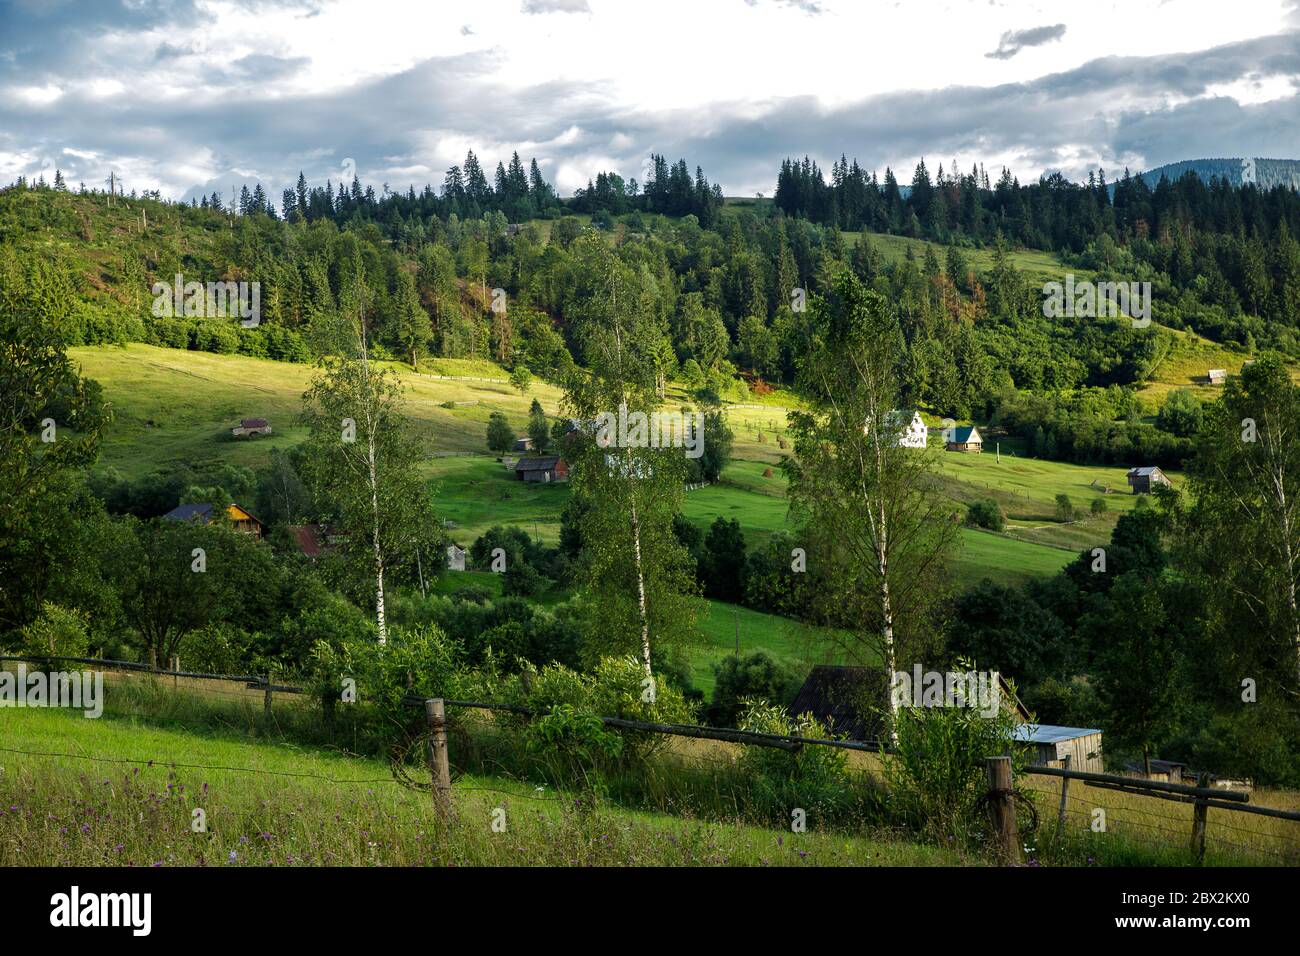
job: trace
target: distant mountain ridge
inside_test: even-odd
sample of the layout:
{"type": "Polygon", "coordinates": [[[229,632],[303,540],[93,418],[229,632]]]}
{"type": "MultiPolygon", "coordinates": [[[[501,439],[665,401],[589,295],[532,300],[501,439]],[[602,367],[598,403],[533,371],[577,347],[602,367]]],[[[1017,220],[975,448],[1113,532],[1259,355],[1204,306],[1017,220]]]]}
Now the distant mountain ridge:
{"type": "Polygon", "coordinates": [[[1189,172],[1195,172],[1202,181],[1208,184],[1212,178],[1217,177],[1236,187],[1254,183],[1258,188],[1266,190],[1278,185],[1300,190],[1300,160],[1286,159],[1248,158],[1220,158],[1187,160],[1164,165],[1138,174],[1150,187],[1154,188],[1162,176],[1173,182],[1189,172]]]}

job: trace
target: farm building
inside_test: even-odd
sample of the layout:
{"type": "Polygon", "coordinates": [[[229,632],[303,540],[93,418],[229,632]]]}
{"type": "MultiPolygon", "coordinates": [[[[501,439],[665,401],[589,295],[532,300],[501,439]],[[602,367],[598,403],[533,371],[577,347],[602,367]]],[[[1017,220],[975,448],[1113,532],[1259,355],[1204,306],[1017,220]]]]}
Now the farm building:
{"type": "Polygon", "coordinates": [[[832,733],[845,735],[852,740],[878,740],[884,731],[881,706],[885,704],[888,690],[884,673],[881,669],[856,666],[814,665],[788,709],[792,718],[809,712],[832,733]]]}
{"type": "Polygon", "coordinates": [[[1156,486],[1170,487],[1171,483],[1158,466],[1147,466],[1131,468],[1127,473],[1127,478],[1133,494],[1151,493],[1156,486]]]}
{"type": "Polygon", "coordinates": [[[950,433],[945,442],[945,447],[947,451],[974,453],[979,454],[982,450],[983,439],[975,426],[960,426],[952,428],[950,433]]]}
{"type": "MultiPolygon", "coordinates": [[[[164,520],[209,524],[213,521],[213,505],[205,504],[181,504],[163,516],[164,520]]],[[[262,522],[250,513],[236,504],[230,504],[226,510],[227,517],[236,531],[249,534],[261,538],[264,528],[262,522]]]]}
{"type": "Polygon", "coordinates": [[[520,459],[515,466],[515,475],[520,480],[532,483],[547,483],[568,480],[568,466],[560,456],[547,456],[543,457],[520,459]]]}
{"type": "MultiPolygon", "coordinates": [[[[844,735],[853,740],[880,741],[885,733],[885,719],[889,706],[889,685],[882,668],[838,665],[814,665],[787,711],[793,718],[808,712],[835,735],[844,735]]],[[[999,675],[999,682],[1002,700],[1014,703],[1018,720],[1027,721],[1028,712],[1013,695],[1009,686],[999,675]]]]}
{"type": "Polygon", "coordinates": [[[1061,767],[1065,756],[1070,756],[1070,770],[1102,773],[1102,730],[1024,723],[1015,728],[1013,738],[1031,746],[1031,764],[1036,766],[1061,767]]]}
{"type": "Polygon", "coordinates": [[[1208,380],[1211,385],[1221,385],[1225,383],[1227,374],[1226,369],[1209,369],[1207,375],[1208,380]]]}
{"type": "Polygon", "coordinates": [[[531,437],[521,436],[514,443],[511,451],[518,452],[529,451],[533,450],[534,445],[531,437]]]}
{"type": "Polygon", "coordinates": [[[241,420],[240,425],[232,429],[232,435],[236,437],[242,437],[254,435],[268,435],[272,433],[272,429],[267,419],[262,418],[249,418],[241,420]]]}

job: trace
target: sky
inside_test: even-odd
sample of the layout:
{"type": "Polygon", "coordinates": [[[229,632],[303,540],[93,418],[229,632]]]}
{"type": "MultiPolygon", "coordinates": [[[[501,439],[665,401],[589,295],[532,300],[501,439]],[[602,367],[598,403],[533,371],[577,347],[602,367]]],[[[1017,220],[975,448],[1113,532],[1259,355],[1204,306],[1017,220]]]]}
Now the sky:
{"type": "Polygon", "coordinates": [[[71,185],[99,186],[112,172],[131,188],[183,199],[261,181],[274,199],[303,172],[312,184],[357,176],[377,188],[440,185],[446,170],[473,149],[489,172],[514,151],[535,159],[565,197],[604,169],[642,180],[652,151],[699,166],[730,196],[771,195],[782,157],[809,155],[826,169],[842,154],[882,173],[890,165],[904,182],[922,156],[930,169],[983,163],[992,178],[1006,165],[1023,182],[1054,171],[1078,180],[1100,166],[1110,177],[1184,159],[1245,156],[1300,159],[1300,0],[1146,0],[1062,2],[999,0],[480,0],[462,3],[389,0],[0,0],[0,183],[62,171],[71,185]]]}

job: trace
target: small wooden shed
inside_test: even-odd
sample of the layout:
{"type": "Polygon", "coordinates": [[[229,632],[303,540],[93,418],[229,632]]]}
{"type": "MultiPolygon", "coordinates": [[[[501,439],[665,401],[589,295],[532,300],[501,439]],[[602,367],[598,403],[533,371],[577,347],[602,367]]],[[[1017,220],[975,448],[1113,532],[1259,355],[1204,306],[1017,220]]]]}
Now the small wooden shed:
{"type": "Polygon", "coordinates": [[[1102,756],[1102,731],[1098,729],[1080,728],[1026,723],[1015,727],[1014,739],[1028,745],[1031,750],[1030,763],[1035,766],[1062,767],[1066,756],[1070,757],[1069,769],[1074,770],[1099,773],[1104,771],[1102,756]]]}
{"type": "Polygon", "coordinates": [[[1209,369],[1207,375],[1208,380],[1211,385],[1223,385],[1226,381],[1227,373],[1225,369],[1209,369]]]}
{"type": "Polygon", "coordinates": [[[548,483],[568,480],[568,465],[560,456],[547,456],[536,458],[525,458],[518,461],[515,465],[515,473],[517,478],[523,481],[531,483],[548,483]]]}
{"type": "Polygon", "coordinates": [[[1134,467],[1127,472],[1126,476],[1133,494],[1151,493],[1156,486],[1170,487],[1171,483],[1158,466],[1134,467]]]}
{"type": "Polygon", "coordinates": [[[461,571],[465,571],[465,564],[466,550],[453,543],[446,548],[447,566],[448,570],[461,571]]]}

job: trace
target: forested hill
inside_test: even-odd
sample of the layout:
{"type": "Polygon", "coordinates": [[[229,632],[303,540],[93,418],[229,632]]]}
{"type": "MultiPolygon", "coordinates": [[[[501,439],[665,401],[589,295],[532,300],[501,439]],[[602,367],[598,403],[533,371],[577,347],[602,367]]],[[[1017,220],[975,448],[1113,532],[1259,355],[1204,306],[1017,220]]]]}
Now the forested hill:
{"type": "MultiPolygon", "coordinates": [[[[1161,166],[1141,173],[1141,177],[1149,187],[1155,188],[1163,177],[1173,182],[1193,172],[1202,182],[1208,183],[1217,178],[1234,187],[1252,184],[1265,191],[1279,186],[1288,189],[1300,189],[1300,159],[1239,158],[1227,158],[1187,160],[1161,166]]],[[[1113,195],[1114,184],[1110,184],[1113,195]]]]}
{"type": "MultiPolygon", "coordinates": [[[[607,176],[576,200],[561,200],[514,161],[493,186],[479,172],[442,192],[378,193],[359,184],[286,191],[280,211],[258,196],[192,205],[21,182],[0,192],[0,295],[74,302],[64,333],[69,345],[138,341],[159,346],[310,362],[315,330],[361,284],[374,353],[416,365],[425,357],[489,360],[554,381],[585,358],[570,322],[599,294],[590,259],[606,245],[636,274],[656,330],[653,361],[658,375],[747,402],[750,389],[792,381],[809,320],[791,298],[797,288],[815,302],[838,270],[849,269],[893,309],[905,347],[900,374],[903,400],[944,418],[1008,423],[1043,455],[1084,462],[1178,466],[1186,449],[1186,427],[1157,428],[1152,379],[1173,389],[1195,384],[1211,368],[1239,368],[1246,358],[1268,347],[1300,359],[1300,206],[1293,191],[1203,187],[1194,176],[1150,190],[1140,178],[1124,179],[1113,203],[1101,182],[984,186],[977,176],[936,176],[919,166],[909,195],[888,201],[914,225],[924,216],[934,229],[865,229],[860,234],[766,202],[728,208],[701,172],[660,161],[652,181],[638,188],[607,176]],[[1121,316],[1045,315],[1043,283],[1069,272],[1087,280],[1150,283],[1152,325],[1144,329],[1121,316]],[[227,317],[155,314],[154,283],[172,283],[179,273],[187,282],[258,282],[261,323],[246,328],[227,317]],[[1053,252],[1027,254],[1026,230],[1053,252]],[[1068,230],[1070,242],[1047,242],[1057,228],[1068,230]],[[953,230],[970,211],[975,231],[953,230]],[[488,307],[499,288],[510,308],[488,307]]],[[[814,166],[800,164],[797,182],[840,199],[853,193],[854,172],[827,186],[814,166]]]]}

